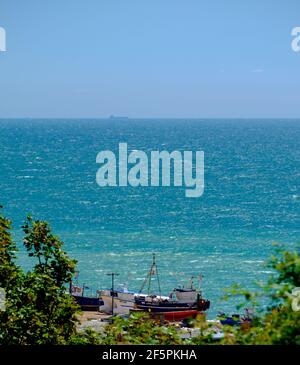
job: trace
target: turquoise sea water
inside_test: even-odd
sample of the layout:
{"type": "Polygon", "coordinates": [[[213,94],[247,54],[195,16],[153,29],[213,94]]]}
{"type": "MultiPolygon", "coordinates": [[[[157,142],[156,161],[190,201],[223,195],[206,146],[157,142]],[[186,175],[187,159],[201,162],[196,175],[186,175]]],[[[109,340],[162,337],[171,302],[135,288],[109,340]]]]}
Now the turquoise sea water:
{"type": "MultiPolygon", "coordinates": [[[[183,284],[187,277],[203,273],[203,287],[204,295],[212,301],[211,316],[219,310],[234,310],[234,302],[224,303],[218,299],[222,296],[222,289],[236,282],[251,288],[255,280],[268,278],[269,270],[261,265],[270,254],[272,241],[277,241],[293,245],[300,237],[300,120],[130,120],[0,120],[0,157],[1,177],[0,202],[5,208],[4,213],[14,221],[14,237],[20,242],[20,226],[29,212],[37,219],[48,220],[55,231],[65,243],[68,254],[79,261],[80,280],[95,289],[109,286],[110,278],[104,274],[113,271],[118,272],[117,284],[127,283],[130,289],[139,290],[151,262],[151,253],[156,252],[163,292],[167,295],[178,283],[183,284]],[[148,152],[152,150],[203,150],[205,154],[205,192],[201,198],[191,199],[185,197],[184,188],[141,187],[99,188],[95,179],[97,169],[96,156],[99,151],[108,149],[117,152],[119,142],[127,142],[129,151],[136,149],[148,152]]],[[[22,253],[20,263],[25,266],[29,263],[22,253]]]]}

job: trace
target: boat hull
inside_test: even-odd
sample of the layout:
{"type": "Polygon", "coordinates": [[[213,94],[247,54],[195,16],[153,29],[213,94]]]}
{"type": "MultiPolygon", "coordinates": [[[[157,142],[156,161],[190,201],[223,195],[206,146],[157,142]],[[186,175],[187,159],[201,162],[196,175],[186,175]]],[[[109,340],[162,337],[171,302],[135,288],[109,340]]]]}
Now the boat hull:
{"type": "Polygon", "coordinates": [[[210,302],[208,301],[202,300],[200,301],[192,304],[188,303],[168,302],[169,301],[164,302],[160,301],[156,302],[148,302],[136,301],[136,308],[144,311],[151,312],[173,312],[188,311],[195,310],[201,312],[206,311],[210,306],[210,302]]]}
{"type": "Polygon", "coordinates": [[[98,298],[94,297],[89,297],[72,295],[78,305],[80,306],[83,311],[99,311],[99,308],[103,302],[98,298]]]}
{"type": "Polygon", "coordinates": [[[187,310],[185,311],[166,312],[157,312],[156,315],[162,315],[163,318],[167,321],[173,321],[175,322],[190,318],[194,318],[198,315],[204,313],[197,311],[199,310],[187,310]]]}
{"type": "Polygon", "coordinates": [[[174,306],[160,306],[150,305],[146,304],[148,305],[136,305],[136,308],[144,311],[151,312],[162,312],[160,313],[167,312],[177,312],[187,310],[196,310],[198,309],[194,306],[190,307],[186,306],[187,307],[182,306],[178,307],[174,306]]]}

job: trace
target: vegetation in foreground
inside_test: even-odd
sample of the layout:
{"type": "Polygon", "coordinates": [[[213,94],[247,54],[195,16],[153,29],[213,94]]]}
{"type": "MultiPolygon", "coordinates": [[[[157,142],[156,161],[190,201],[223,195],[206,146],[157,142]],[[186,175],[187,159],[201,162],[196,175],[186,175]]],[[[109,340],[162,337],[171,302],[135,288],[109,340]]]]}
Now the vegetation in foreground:
{"type": "Polygon", "coordinates": [[[29,216],[23,226],[24,236],[23,243],[29,256],[34,260],[32,269],[26,273],[16,263],[17,248],[11,237],[11,222],[0,213],[0,287],[6,290],[6,311],[0,311],[0,345],[73,344],[145,344],[158,345],[193,344],[197,345],[218,343],[219,344],[295,344],[300,345],[300,290],[295,292],[295,288],[300,288],[300,246],[291,252],[278,245],[268,264],[274,272],[267,284],[261,287],[259,291],[252,293],[236,286],[227,292],[226,297],[239,296],[245,298],[243,306],[256,307],[256,316],[252,323],[237,327],[223,326],[224,337],[216,342],[213,337],[213,326],[202,319],[191,321],[190,326],[198,329],[198,336],[183,340],[174,326],[162,325],[145,314],[133,314],[127,319],[118,317],[100,334],[90,329],[78,333],[76,316],[80,310],[66,290],[74,275],[76,262],[68,257],[63,250],[63,243],[54,235],[46,222],[35,221],[29,216]],[[264,296],[270,303],[267,307],[259,306],[259,300],[264,296]]]}

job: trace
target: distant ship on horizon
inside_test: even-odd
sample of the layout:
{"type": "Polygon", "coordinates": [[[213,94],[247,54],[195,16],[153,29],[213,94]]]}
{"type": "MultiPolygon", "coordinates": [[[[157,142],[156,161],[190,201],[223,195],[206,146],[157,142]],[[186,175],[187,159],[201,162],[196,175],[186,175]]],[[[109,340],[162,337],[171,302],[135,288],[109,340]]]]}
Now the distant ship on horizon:
{"type": "Polygon", "coordinates": [[[126,116],[120,116],[110,115],[109,119],[125,120],[126,120],[130,119],[126,116]]]}

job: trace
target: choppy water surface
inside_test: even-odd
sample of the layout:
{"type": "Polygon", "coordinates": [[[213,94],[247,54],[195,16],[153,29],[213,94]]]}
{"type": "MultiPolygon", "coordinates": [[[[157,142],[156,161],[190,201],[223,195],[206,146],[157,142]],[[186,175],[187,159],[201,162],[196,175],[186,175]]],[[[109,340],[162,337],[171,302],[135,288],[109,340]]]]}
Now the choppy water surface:
{"type": "MultiPolygon", "coordinates": [[[[113,271],[119,272],[118,283],[128,283],[130,289],[138,290],[150,265],[152,252],[156,252],[163,292],[167,295],[177,283],[183,283],[189,276],[203,273],[203,292],[212,302],[211,316],[219,310],[234,310],[233,303],[224,303],[219,300],[223,288],[237,282],[250,288],[255,280],[266,279],[270,271],[261,264],[270,255],[272,241],[278,241],[291,245],[300,239],[300,121],[294,120],[171,120],[0,120],[1,204],[5,206],[5,214],[13,220],[16,240],[20,241],[20,227],[28,212],[37,218],[48,220],[55,231],[65,243],[69,255],[78,259],[81,281],[94,288],[108,287],[110,278],[104,274],[113,271]],[[99,188],[95,179],[97,169],[96,156],[99,151],[108,149],[118,153],[118,142],[127,142],[129,150],[138,149],[148,153],[152,150],[203,150],[205,154],[205,193],[200,199],[185,198],[184,188],[139,187],[99,188]]],[[[21,264],[27,265],[26,259],[21,254],[21,264]]]]}

